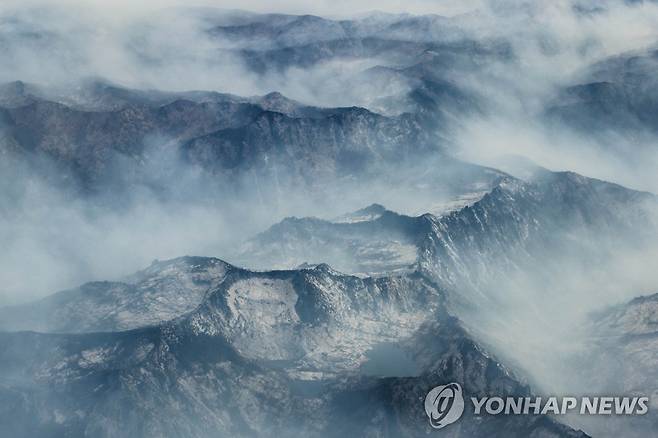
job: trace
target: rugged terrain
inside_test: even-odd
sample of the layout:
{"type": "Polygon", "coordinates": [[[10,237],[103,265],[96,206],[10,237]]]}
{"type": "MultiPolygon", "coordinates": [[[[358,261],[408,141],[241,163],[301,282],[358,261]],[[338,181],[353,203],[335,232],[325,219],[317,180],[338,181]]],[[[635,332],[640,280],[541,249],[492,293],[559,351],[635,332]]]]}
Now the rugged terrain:
{"type": "MultiPolygon", "coordinates": [[[[2,373],[2,426],[14,436],[50,436],[90,434],[96,436],[340,436],[346,434],[381,436],[423,436],[431,430],[420,401],[431,386],[446,381],[462,381],[467,394],[529,394],[529,389],[474,341],[457,320],[446,311],[443,291],[420,273],[365,279],[339,274],[325,265],[293,271],[252,272],[228,266],[215,259],[186,258],[156,264],[136,276],[148,284],[159,283],[166,295],[167,284],[162,278],[195,276],[198,282],[210,279],[203,301],[192,311],[179,310],[179,314],[160,314],[162,321],[156,322],[149,308],[131,317],[132,329],[96,332],[67,300],[50,300],[50,310],[70,321],[69,331],[80,334],[51,334],[28,331],[0,334],[2,373]],[[369,351],[388,341],[401,346],[385,354],[384,377],[364,371],[369,351]],[[414,368],[395,366],[406,354],[414,364],[414,368]]],[[[582,436],[546,417],[470,418],[468,414],[449,436],[509,436],[519,430],[519,436],[582,436]]],[[[116,301],[116,288],[109,286],[95,289],[95,300],[116,301]]],[[[22,309],[24,315],[43,312],[44,302],[22,309]]],[[[141,287],[132,293],[141,297],[153,292],[141,287]]]]}
{"type": "Polygon", "coordinates": [[[658,280],[652,262],[658,255],[658,197],[641,189],[656,191],[656,40],[651,2],[567,1],[552,2],[483,2],[483,9],[451,16],[374,12],[348,18],[181,7],[108,21],[50,5],[0,9],[0,148],[0,274],[0,299],[13,294],[22,304],[0,307],[0,435],[19,437],[428,437],[568,437],[595,436],[648,436],[656,431],[658,300],[654,294],[658,280]],[[440,431],[432,430],[422,404],[430,388],[451,382],[461,383],[465,397],[598,394],[653,395],[652,413],[640,418],[596,418],[525,415],[475,416],[469,408],[459,421],[440,431]],[[508,154],[493,169],[489,155],[508,154]],[[515,152],[539,162],[511,157],[515,152]]]}

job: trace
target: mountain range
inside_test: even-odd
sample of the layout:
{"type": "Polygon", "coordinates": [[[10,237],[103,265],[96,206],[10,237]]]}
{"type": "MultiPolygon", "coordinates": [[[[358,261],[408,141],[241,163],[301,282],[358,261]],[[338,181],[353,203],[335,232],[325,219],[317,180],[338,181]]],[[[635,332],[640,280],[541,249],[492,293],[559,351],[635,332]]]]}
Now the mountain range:
{"type": "Polygon", "coordinates": [[[429,437],[522,437],[651,436],[657,428],[658,302],[654,262],[658,247],[658,186],[652,176],[656,161],[656,46],[642,17],[654,10],[649,2],[491,2],[482,10],[451,16],[375,12],[349,18],[177,7],[135,19],[64,15],[56,6],[0,10],[0,53],[11,68],[0,68],[0,243],[0,292],[29,289],[31,298],[0,304],[0,434],[15,437],[429,437]],[[650,412],[644,416],[612,417],[573,415],[475,415],[470,397],[650,396],[650,412]],[[460,419],[438,431],[431,426],[423,401],[432,388],[450,383],[460,384],[467,407],[460,419]],[[628,13],[637,32],[601,35],[621,12],[628,13]]]}

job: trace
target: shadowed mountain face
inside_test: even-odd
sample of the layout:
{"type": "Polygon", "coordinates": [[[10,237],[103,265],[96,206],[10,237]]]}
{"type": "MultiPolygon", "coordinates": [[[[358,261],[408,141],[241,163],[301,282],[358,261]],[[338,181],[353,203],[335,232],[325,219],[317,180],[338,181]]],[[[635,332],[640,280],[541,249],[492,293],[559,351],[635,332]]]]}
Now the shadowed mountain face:
{"type": "MultiPolygon", "coordinates": [[[[119,436],[338,436],[365,431],[380,436],[423,436],[431,430],[419,399],[433,386],[444,381],[463,382],[465,394],[482,396],[494,390],[498,394],[529,395],[528,387],[518,382],[512,373],[489,356],[446,311],[442,291],[420,274],[362,279],[339,274],[325,265],[310,269],[256,273],[231,267],[214,259],[189,258],[156,264],[135,276],[145,282],[171,277],[187,278],[193,270],[198,280],[213,284],[197,308],[151,326],[152,313],[144,309],[147,327],[108,333],[66,334],[2,333],[0,360],[4,371],[0,386],[0,396],[5,407],[0,413],[5,429],[15,436],[55,436],[59,434],[119,436]],[[419,375],[382,378],[360,375],[359,367],[366,359],[367,351],[382,342],[399,342],[417,364],[419,375]]],[[[498,436],[504,429],[506,436],[525,436],[528,431],[535,436],[582,436],[544,416],[473,419],[468,413],[450,436],[498,436]]],[[[60,300],[49,301],[53,313],[67,309],[70,320],[77,321],[76,311],[60,300]]],[[[95,290],[97,300],[115,300],[116,294],[113,288],[95,290]]],[[[83,319],[77,327],[73,321],[70,331],[90,331],[83,319]]],[[[42,310],[43,302],[24,309],[25,315],[42,310]]],[[[156,288],[165,294],[169,283],[157,282],[156,288]]]]}
{"type": "Polygon", "coordinates": [[[385,117],[357,107],[326,109],[304,106],[275,94],[259,98],[247,99],[214,93],[168,93],[135,91],[93,83],[76,95],[63,99],[22,83],[4,85],[0,111],[4,154],[37,164],[44,162],[52,163],[55,182],[66,183],[84,191],[105,193],[109,188],[126,190],[135,185],[156,185],[155,189],[165,190],[168,179],[200,169],[216,180],[233,186],[238,191],[249,175],[259,175],[266,181],[276,180],[283,188],[300,184],[317,185],[344,177],[366,175],[392,162],[413,161],[440,149],[440,143],[432,128],[414,116],[385,117]]]}
{"type": "MultiPolygon", "coordinates": [[[[280,192],[304,186],[318,192],[328,185],[368,182],[372,178],[418,164],[448,150],[447,136],[456,116],[480,112],[482,106],[473,92],[455,81],[466,72],[512,56],[505,42],[475,41],[444,17],[380,16],[350,20],[332,20],[314,16],[264,15],[191,9],[178,12],[183,17],[194,20],[212,55],[207,64],[237,64],[245,69],[243,76],[262,84],[262,97],[242,97],[216,92],[167,92],[125,88],[97,79],[44,87],[18,81],[3,85],[0,90],[0,127],[3,153],[48,169],[49,181],[102,196],[110,192],[121,202],[123,192],[148,189],[161,196],[187,197],[171,185],[172,180],[190,181],[228,196],[262,191],[261,198],[275,198],[280,192]],[[362,62],[356,69],[341,76],[310,84],[306,102],[319,102],[318,107],[293,101],[278,92],[277,83],[267,85],[270,74],[286,76],[296,69],[320,68],[330,62],[362,62]],[[336,95],[336,99],[316,98],[312,95],[336,95]]],[[[66,52],[65,34],[55,39],[56,30],[34,25],[26,16],[13,17],[6,36],[37,52],[55,50],[44,40],[50,35],[54,47],[66,52]],[[32,41],[27,34],[39,36],[32,41]]],[[[158,64],[159,53],[143,53],[140,47],[130,44],[125,49],[130,60],[150,68],[158,64]]],[[[10,59],[14,53],[11,47],[1,47],[10,59]]],[[[241,81],[240,71],[225,82],[241,81]]],[[[148,34],[153,22],[141,27],[148,34]]]]}
{"type": "MultiPolygon", "coordinates": [[[[603,376],[615,377],[592,369],[588,364],[595,362],[606,368],[617,362],[617,350],[607,347],[592,351],[592,336],[599,336],[604,330],[582,331],[582,324],[588,312],[618,301],[624,295],[606,285],[605,281],[617,281],[630,254],[650,254],[658,231],[655,220],[656,196],[567,172],[552,173],[541,169],[528,182],[508,177],[487,193],[459,208],[440,215],[404,216],[375,205],[334,221],[288,218],[250,241],[243,250],[244,260],[279,261],[281,265],[328,260],[360,273],[408,272],[418,270],[445,289],[449,309],[460,318],[473,334],[544,391],[571,391],[575,394],[636,393],[646,394],[641,382],[634,386],[611,387],[603,376]],[[595,272],[605,280],[597,281],[595,287],[583,285],[588,279],[571,283],[577,272],[595,272]],[[603,238],[606,242],[592,246],[592,241],[603,238]],[[529,278],[541,278],[539,284],[529,278]]],[[[587,431],[602,432],[608,427],[608,422],[578,418],[568,423],[587,431]]],[[[656,372],[645,367],[645,361],[626,356],[631,368],[644,367],[634,374],[635,378],[654,376],[656,372]]],[[[640,314],[632,313],[625,317],[629,324],[646,325],[651,313],[647,311],[640,314]]],[[[629,419],[614,424],[617,431],[632,429],[636,423],[629,419]]],[[[637,423],[639,437],[653,420],[637,423]]],[[[650,345],[641,350],[649,355],[650,345]]]]}
{"type": "Polygon", "coordinates": [[[603,136],[612,132],[637,136],[655,133],[655,118],[658,111],[658,96],[656,92],[655,73],[658,66],[658,52],[654,50],[631,52],[607,59],[589,68],[581,84],[575,85],[564,90],[561,102],[549,110],[549,115],[556,117],[579,130],[603,136]]]}
{"type": "Polygon", "coordinates": [[[658,65],[658,52],[653,44],[651,49],[635,50],[608,58],[585,69],[572,84],[563,88],[547,106],[545,113],[550,129],[565,129],[584,141],[590,143],[594,153],[605,156],[609,156],[622,167],[627,166],[629,173],[641,175],[636,184],[654,190],[653,170],[656,166],[658,154],[655,138],[658,133],[655,121],[658,114],[658,98],[656,76],[658,65]]]}
{"type": "MultiPolygon", "coordinates": [[[[608,235],[615,230],[639,230],[640,235],[633,241],[626,239],[625,245],[641,245],[645,238],[649,240],[655,236],[656,228],[652,213],[656,207],[656,197],[647,193],[632,191],[616,185],[567,172],[555,173],[541,170],[528,182],[504,176],[489,190],[460,204],[452,205],[441,213],[412,217],[395,213],[377,205],[333,221],[310,218],[289,218],[256,237],[245,245],[239,258],[245,263],[278,263],[280,267],[325,261],[356,273],[372,273],[421,268],[443,283],[457,288],[461,296],[468,290],[477,293],[486,284],[494,284],[502,278],[526,271],[540,269],[551,270],[551,262],[545,259],[546,252],[581,257],[589,251],[602,251],[600,247],[587,249],[588,236],[608,235]]],[[[619,249],[612,241],[607,249],[609,255],[619,249]]]]}
{"type": "Polygon", "coordinates": [[[0,434],[15,437],[428,437],[585,437],[579,429],[596,436],[648,436],[657,429],[656,415],[605,419],[566,415],[475,415],[470,397],[499,396],[655,395],[657,374],[656,297],[629,298],[656,288],[658,277],[652,262],[658,254],[658,197],[583,174],[654,188],[656,91],[655,19],[658,11],[650,2],[510,2],[482,1],[478,11],[452,16],[375,13],[341,18],[182,7],[140,15],[127,6],[102,18],[92,7],[0,6],[0,11],[0,179],[0,434]],[[431,388],[452,382],[462,386],[467,409],[458,421],[439,431],[432,428],[423,401],[431,388]],[[523,155],[510,166],[485,167],[500,153],[523,155]]]}

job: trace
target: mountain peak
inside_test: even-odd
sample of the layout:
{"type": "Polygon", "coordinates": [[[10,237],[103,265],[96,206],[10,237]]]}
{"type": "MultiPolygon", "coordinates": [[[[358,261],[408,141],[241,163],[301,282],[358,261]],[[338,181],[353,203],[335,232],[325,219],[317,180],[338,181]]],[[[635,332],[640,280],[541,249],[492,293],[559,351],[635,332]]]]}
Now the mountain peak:
{"type": "Polygon", "coordinates": [[[333,222],[342,223],[349,223],[369,221],[375,220],[379,218],[388,211],[382,204],[374,203],[366,207],[355,211],[350,213],[345,214],[333,220],[333,222]]]}

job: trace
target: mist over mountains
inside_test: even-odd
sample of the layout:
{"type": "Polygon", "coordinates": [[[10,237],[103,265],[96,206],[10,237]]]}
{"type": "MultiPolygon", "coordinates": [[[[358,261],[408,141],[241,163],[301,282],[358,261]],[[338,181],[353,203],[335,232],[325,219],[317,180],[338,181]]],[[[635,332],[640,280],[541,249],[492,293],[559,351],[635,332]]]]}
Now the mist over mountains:
{"type": "Polygon", "coordinates": [[[382,3],[379,12],[364,3],[285,1],[276,6],[253,0],[238,4],[118,3],[112,8],[100,2],[6,2],[0,10],[0,255],[0,425],[15,437],[428,436],[473,437],[649,436],[656,428],[658,353],[655,342],[658,240],[657,113],[658,5],[648,1],[503,1],[382,3]],[[422,402],[430,388],[458,381],[466,397],[513,396],[645,395],[651,397],[648,415],[606,418],[571,415],[478,416],[467,409],[459,421],[437,432],[431,428],[422,402]]]}

